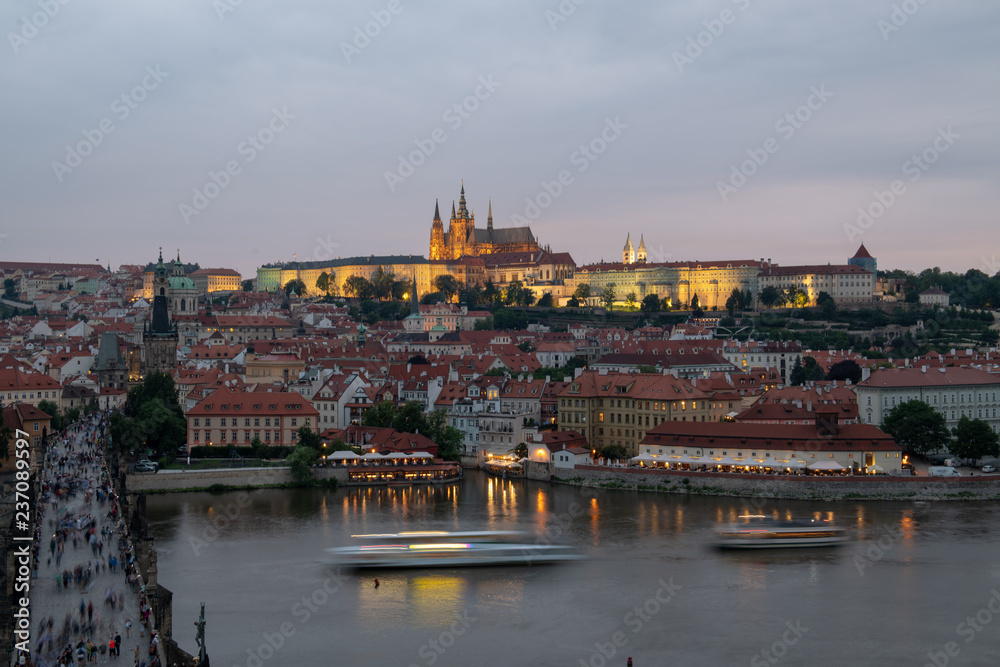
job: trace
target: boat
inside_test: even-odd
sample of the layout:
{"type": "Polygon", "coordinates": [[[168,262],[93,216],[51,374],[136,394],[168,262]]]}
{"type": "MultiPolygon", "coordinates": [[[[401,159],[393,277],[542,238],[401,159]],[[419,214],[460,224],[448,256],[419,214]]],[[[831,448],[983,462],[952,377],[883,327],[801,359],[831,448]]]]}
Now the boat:
{"type": "Polygon", "coordinates": [[[715,530],[717,537],[715,546],[724,549],[753,549],[836,546],[848,541],[846,530],[829,521],[810,519],[778,520],[759,515],[745,515],[740,517],[741,521],[716,526],[715,530]]]}
{"type": "Polygon", "coordinates": [[[330,548],[325,551],[335,564],[348,569],[454,567],[501,565],[533,565],[575,560],[582,558],[573,547],[549,544],[544,538],[531,543],[525,533],[509,531],[474,531],[458,532],[436,531],[414,531],[388,534],[351,535],[359,543],[353,546],[330,548]]]}

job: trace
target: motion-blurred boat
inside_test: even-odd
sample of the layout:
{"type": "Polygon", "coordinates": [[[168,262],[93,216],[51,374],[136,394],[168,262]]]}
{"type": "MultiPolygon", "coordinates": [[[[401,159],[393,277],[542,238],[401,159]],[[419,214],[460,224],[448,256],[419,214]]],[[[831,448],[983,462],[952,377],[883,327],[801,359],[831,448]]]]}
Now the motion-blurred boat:
{"type": "Polygon", "coordinates": [[[549,544],[542,540],[529,543],[526,533],[506,531],[472,531],[466,532],[416,531],[388,534],[352,535],[360,543],[355,546],[332,548],[326,550],[334,563],[346,568],[400,568],[455,567],[497,565],[532,565],[582,559],[573,547],[549,544]]]}
{"type": "Polygon", "coordinates": [[[779,520],[757,515],[739,517],[742,521],[715,526],[716,537],[715,546],[725,549],[752,549],[835,546],[845,543],[848,539],[845,529],[828,521],[810,519],[788,520],[779,520]]]}

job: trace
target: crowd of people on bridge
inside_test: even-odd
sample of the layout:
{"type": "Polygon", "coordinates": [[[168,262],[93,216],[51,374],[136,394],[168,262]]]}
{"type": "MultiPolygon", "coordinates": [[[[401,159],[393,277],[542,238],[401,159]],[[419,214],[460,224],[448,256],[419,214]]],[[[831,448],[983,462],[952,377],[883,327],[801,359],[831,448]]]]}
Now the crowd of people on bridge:
{"type": "Polygon", "coordinates": [[[34,581],[32,585],[33,653],[19,653],[16,664],[49,667],[104,663],[120,658],[124,643],[135,644],[131,655],[135,667],[159,667],[158,636],[150,627],[151,611],[136,561],[136,556],[100,446],[100,436],[106,424],[105,415],[99,414],[67,428],[45,454],[37,508],[34,546],[34,581]],[[138,636],[132,636],[132,616],[139,618],[138,636]],[[47,577],[55,586],[41,585],[47,577]]]}

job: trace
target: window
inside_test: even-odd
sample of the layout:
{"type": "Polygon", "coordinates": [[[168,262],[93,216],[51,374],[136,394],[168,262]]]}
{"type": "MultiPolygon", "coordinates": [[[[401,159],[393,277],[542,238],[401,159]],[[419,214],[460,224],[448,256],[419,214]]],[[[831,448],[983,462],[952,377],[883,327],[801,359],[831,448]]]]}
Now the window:
{"type": "Polygon", "coordinates": [[[199,440],[200,433],[197,431],[195,431],[193,435],[193,438],[195,442],[198,442],[199,440]]]}
{"type": "Polygon", "coordinates": [[[270,427],[271,425],[271,419],[269,418],[265,418],[265,427],[270,427]]]}
{"type": "MultiPolygon", "coordinates": [[[[200,426],[199,420],[200,419],[196,417],[193,421],[193,426],[198,427],[200,426]]],[[[207,422],[206,420],[206,424],[207,426],[207,422]]]]}
{"type": "Polygon", "coordinates": [[[293,417],[291,419],[291,426],[293,427],[297,426],[297,418],[293,417]]]}
{"type": "Polygon", "coordinates": [[[206,427],[210,427],[211,425],[210,421],[210,417],[206,417],[205,420],[205,425],[206,427]]]}

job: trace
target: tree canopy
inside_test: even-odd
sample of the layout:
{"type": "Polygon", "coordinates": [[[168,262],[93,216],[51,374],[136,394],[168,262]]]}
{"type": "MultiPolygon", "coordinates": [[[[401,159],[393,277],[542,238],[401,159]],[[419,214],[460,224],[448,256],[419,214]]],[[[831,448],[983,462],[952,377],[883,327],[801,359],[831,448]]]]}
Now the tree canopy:
{"type": "Polygon", "coordinates": [[[882,424],[882,429],[893,437],[900,447],[912,453],[925,454],[941,448],[949,442],[949,434],[944,416],[922,401],[912,400],[901,403],[893,408],[885,417],[882,424]]]}
{"type": "Polygon", "coordinates": [[[992,430],[988,422],[978,419],[972,419],[962,415],[957,426],[952,429],[953,438],[948,448],[951,453],[961,458],[966,459],[978,460],[988,456],[993,457],[1000,455],[1000,436],[992,430]]]}

